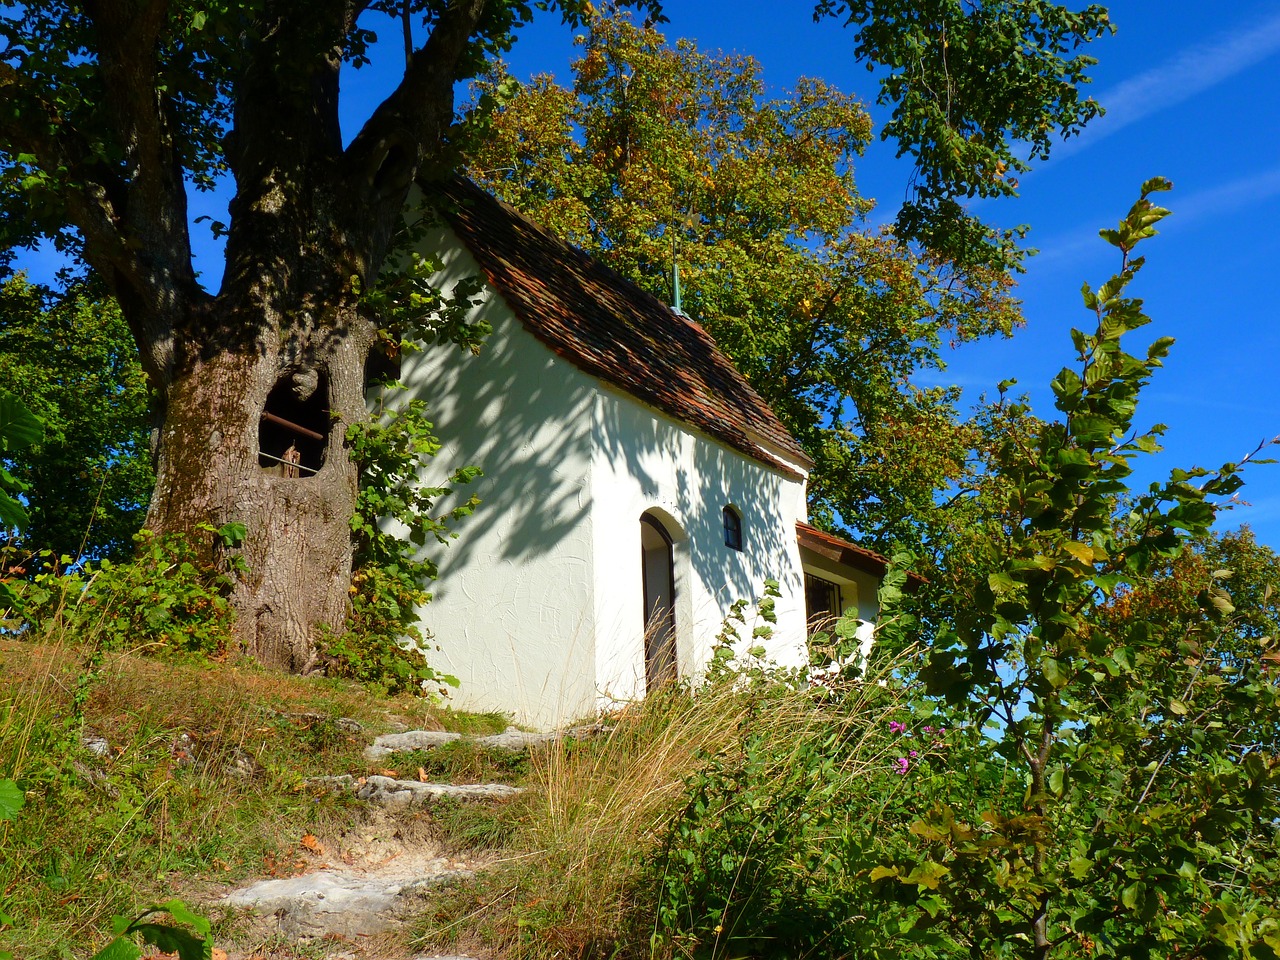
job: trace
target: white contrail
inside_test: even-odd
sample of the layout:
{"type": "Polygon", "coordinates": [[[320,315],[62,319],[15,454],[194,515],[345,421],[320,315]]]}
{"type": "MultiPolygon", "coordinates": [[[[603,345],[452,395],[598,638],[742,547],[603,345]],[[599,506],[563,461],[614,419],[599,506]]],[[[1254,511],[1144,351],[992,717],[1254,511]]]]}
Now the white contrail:
{"type": "Polygon", "coordinates": [[[1058,146],[1051,156],[1056,159],[1088,147],[1146,117],[1183,101],[1249,68],[1280,50],[1280,14],[1251,26],[1186,50],[1163,64],[1123,82],[1095,98],[1107,111],[1105,116],[1090,123],[1084,134],[1058,146]]]}
{"type": "Polygon", "coordinates": [[[1166,222],[1171,227],[1177,227],[1270,198],[1280,194],[1280,165],[1260,172],[1205,189],[1179,200],[1176,192],[1168,195],[1171,199],[1168,204],[1177,216],[1166,222]]]}
{"type": "MultiPolygon", "coordinates": [[[[1154,201],[1172,208],[1174,215],[1157,226],[1161,232],[1180,231],[1198,222],[1280,195],[1280,166],[1276,166],[1183,196],[1177,192],[1155,196],[1154,201]]],[[[1093,226],[1082,226],[1036,243],[1034,236],[1031,242],[1043,252],[1028,262],[1029,269],[1043,275],[1095,255],[1104,254],[1111,249],[1098,236],[1098,228],[1115,224],[1104,220],[1093,226]]]]}

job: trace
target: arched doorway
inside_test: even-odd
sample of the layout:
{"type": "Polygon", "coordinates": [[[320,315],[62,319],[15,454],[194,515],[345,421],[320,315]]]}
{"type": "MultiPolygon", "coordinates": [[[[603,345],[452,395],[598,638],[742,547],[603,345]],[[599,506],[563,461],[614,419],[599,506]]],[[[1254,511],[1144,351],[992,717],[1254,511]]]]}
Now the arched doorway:
{"type": "Polygon", "coordinates": [[[644,636],[646,693],[677,677],[676,657],[675,578],[673,541],[666,529],[656,517],[646,513],[641,516],[641,532],[644,614],[644,636]]]}

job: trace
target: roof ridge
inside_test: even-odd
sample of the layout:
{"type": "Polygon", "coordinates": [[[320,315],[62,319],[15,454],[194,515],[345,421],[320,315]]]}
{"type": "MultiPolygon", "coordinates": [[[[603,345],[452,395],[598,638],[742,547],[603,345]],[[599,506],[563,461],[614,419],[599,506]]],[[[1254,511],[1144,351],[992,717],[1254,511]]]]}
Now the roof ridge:
{"type": "Polygon", "coordinates": [[[461,176],[420,184],[524,326],[550,349],[586,373],[618,387],[636,399],[727,444],[758,461],[792,475],[813,463],[762,397],[731,362],[704,327],[616,271],[461,176]]]}
{"type": "Polygon", "coordinates": [[[604,261],[592,256],[582,249],[524,213],[506,201],[490,193],[468,177],[455,173],[450,180],[459,188],[478,197],[483,201],[495,203],[511,216],[541,234],[551,243],[570,253],[582,263],[607,275],[620,285],[628,287],[655,306],[692,327],[710,342],[718,352],[723,353],[701,322],[673,306],[621,273],[604,261]]]}

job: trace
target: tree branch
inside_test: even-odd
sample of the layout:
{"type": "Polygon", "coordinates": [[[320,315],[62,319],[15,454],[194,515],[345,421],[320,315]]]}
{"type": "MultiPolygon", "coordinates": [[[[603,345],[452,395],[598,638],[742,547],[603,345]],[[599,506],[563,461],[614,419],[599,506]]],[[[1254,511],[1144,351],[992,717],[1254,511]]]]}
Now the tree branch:
{"type": "MultiPolygon", "coordinates": [[[[263,303],[271,302],[276,313],[300,307],[296,299],[304,290],[325,285],[318,276],[331,270],[354,246],[338,212],[349,208],[351,201],[341,175],[342,145],[338,109],[341,51],[364,4],[347,0],[315,0],[303,6],[292,0],[269,0],[252,26],[234,82],[234,128],[224,150],[238,189],[229,206],[231,226],[226,249],[226,267],[219,296],[241,300],[251,316],[263,303]],[[341,228],[316,231],[317,223],[341,228]]],[[[238,336],[246,331],[223,331],[238,336]]]]}
{"type": "Polygon", "coordinates": [[[103,254],[109,255],[112,264],[125,256],[127,250],[115,222],[115,211],[109,197],[123,195],[123,184],[118,178],[97,176],[92,179],[82,160],[89,156],[89,146],[74,129],[60,122],[56,112],[10,64],[0,61],[0,101],[8,103],[24,103],[43,113],[42,122],[15,110],[0,113],[0,151],[14,155],[27,154],[36,158],[36,166],[44,170],[62,170],[82,188],[66,195],[71,220],[87,237],[92,234],[98,237],[103,254]]]}
{"type": "MultiPolygon", "coordinates": [[[[61,194],[67,219],[83,236],[86,259],[120,297],[135,304],[151,304],[153,308],[127,311],[128,320],[139,347],[144,364],[153,376],[162,375],[168,361],[168,338],[161,316],[154,307],[161,298],[156,295],[150,270],[139,251],[142,247],[126,216],[131,186],[124,176],[96,158],[101,154],[78,129],[63,121],[38,90],[9,63],[0,62],[0,101],[25,104],[28,112],[12,111],[0,116],[0,150],[13,155],[28,154],[35,158],[33,165],[47,174],[63,181],[61,194]],[[32,109],[43,116],[38,120],[31,114],[32,109]]],[[[181,225],[185,237],[185,215],[181,225]]]]}
{"type": "Polygon", "coordinates": [[[425,156],[438,152],[454,114],[453,88],[460,64],[487,4],[487,0],[458,0],[446,7],[422,47],[413,54],[398,88],[379,105],[346,151],[347,182],[363,196],[365,209],[378,221],[386,223],[389,236],[392,217],[398,217],[407,191],[425,156]]]}
{"type": "MultiPolygon", "coordinates": [[[[110,123],[123,158],[119,199],[112,205],[117,231],[129,253],[126,263],[115,258],[107,278],[121,302],[150,372],[163,376],[172,364],[173,332],[185,325],[195,305],[205,299],[195,279],[187,217],[186,189],[174,135],[165,113],[159,81],[159,42],[169,17],[169,0],[122,3],[117,0],[86,0],[85,9],[97,39],[98,61],[110,123]]],[[[86,245],[91,260],[103,241],[97,231],[86,228],[86,245]]]]}

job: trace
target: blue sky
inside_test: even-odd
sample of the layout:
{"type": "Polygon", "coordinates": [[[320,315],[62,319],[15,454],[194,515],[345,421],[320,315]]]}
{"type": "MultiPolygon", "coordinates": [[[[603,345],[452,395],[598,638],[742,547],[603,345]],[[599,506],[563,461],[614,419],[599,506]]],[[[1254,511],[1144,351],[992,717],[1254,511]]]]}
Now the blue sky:
{"type": "MultiPolygon", "coordinates": [[[[1214,466],[1249,453],[1261,441],[1280,433],[1280,329],[1276,322],[1276,282],[1280,272],[1280,107],[1280,2],[1244,0],[1214,8],[1187,0],[1124,0],[1110,5],[1118,33],[1091,46],[1098,63],[1091,92],[1110,112],[1023,179],[1020,199],[983,203],[979,214],[1002,225],[1031,224],[1030,244],[1042,250],[1019,283],[1028,325],[1007,342],[967,346],[951,354],[943,380],[963,386],[972,400],[1013,376],[1043,414],[1052,412],[1047,382],[1071,358],[1069,328],[1091,326],[1078,292],[1084,280],[1098,286],[1117,268],[1117,256],[1095,233],[1115,223],[1132,202],[1143,179],[1159,174],[1172,179],[1176,191],[1161,198],[1175,213],[1145,250],[1149,264],[1131,290],[1145,299],[1154,324],[1135,334],[1134,348],[1161,334],[1178,338],[1164,369],[1145,394],[1139,424],[1167,423],[1166,452],[1139,466],[1142,483],[1164,476],[1173,466],[1214,466]]],[[[874,104],[875,78],[851,58],[852,38],[836,21],[812,22],[810,2],[667,0],[667,38],[691,37],[706,49],[752,54],[763,63],[765,81],[776,90],[790,89],[799,76],[819,76],[868,101],[874,119],[885,116],[874,104]]],[[[508,60],[518,78],[545,71],[568,83],[573,32],[546,16],[525,30],[508,60]]],[[[1280,468],[1279,464],[1249,469],[1242,497],[1251,502],[1225,518],[1230,527],[1247,521],[1263,541],[1280,549],[1280,468]]],[[[872,219],[890,219],[901,201],[909,170],[890,145],[876,142],[856,171],[863,193],[882,204],[872,219]]],[[[395,77],[368,69],[343,76],[344,128],[349,137],[395,77]]],[[[220,251],[198,227],[203,246],[198,266],[212,286],[221,274],[220,251]]],[[[225,219],[225,196],[194,195],[191,214],[225,219]]],[[[49,261],[37,255],[26,260],[34,277],[48,278],[49,261]]]]}
{"type": "MultiPolygon", "coordinates": [[[[1091,325],[1078,291],[1084,281],[1100,286],[1118,266],[1117,253],[1097,237],[1098,228],[1114,225],[1136,197],[1140,183],[1155,174],[1171,178],[1176,190],[1158,198],[1175,212],[1145,249],[1148,263],[1131,290],[1144,299],[1153,324],[1132,336],[1135,353],[1158,335],[1178,338],[1171,355],[1144,397],[1138,424],[1167,423],[1166,451],[1138,467],[1140,483],[1162,478],[1174,467],[1214,466],[1243,456],[1280,431],[1280,326],[1276,321],[1276,283],[1280,275],[1280,37],[1280,5],[1273,0],[1243,0],[1211,9],[1202,2],[1126,0],[1109,6],[1118,33],[1091,46],[1098,60],[1091,92],[1109,111],[1080,137],[1059,145],[1052,158],[1023,179],[1020,199],[983,203],[979,214],[1003,225],[1031,224],[1030,244],[1041,250],[1019,283],[1028,325],[1007,342],[967,346],[951,354],[944,381],[962,385],[973,400],[1004,378],[1015,377],[1041,413],[1053,412],[1047,383],[1071,358],[1070,327],[1091,325]]],[[[834,21],[813,24],[808,3],[669,1],[667,37],[694,37],[703,48],[752,54],[763,63],[765,81],[777,89],[791,88],[798,76],[820,76],[869,102],[874,119],[886,114],[874,105],[875,78],[853,61],[851,36],[834,21]]],[[[1241,497],[1251,502],[1225,517],[1227,527],[1249,522],[1263,541],[1280,549],[1280,464],[1251,468],[1241,497]]],[[[532,26],[508,59],[518,77],[547,70],[568,81],[569,32],[548,23],[532,26]]],[[[861,190],[882,204],[876,216],[889,219],[902,199],[908,171],[889,144],[875,143],[857,170],[861,190]]]]}

